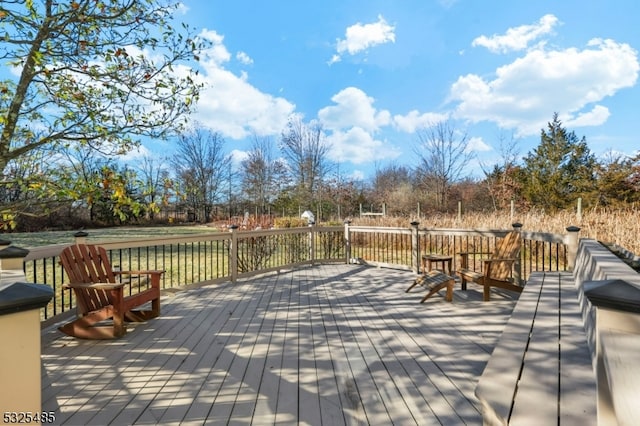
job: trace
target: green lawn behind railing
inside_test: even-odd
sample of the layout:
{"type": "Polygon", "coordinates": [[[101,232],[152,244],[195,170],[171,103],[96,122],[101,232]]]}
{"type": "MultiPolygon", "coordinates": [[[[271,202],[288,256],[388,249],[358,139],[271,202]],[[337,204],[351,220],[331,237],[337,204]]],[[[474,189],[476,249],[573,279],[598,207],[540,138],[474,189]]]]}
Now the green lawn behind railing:
{"type": "MultiPolygon", "coordinates": [[[[192,235],[205,233],[218,232],[218,229],[205,226],[177,226],[131,227],[124,227],[102,228],[87,230],[82,230],[88,233],[91,240],[102,241],[108,241],[145,238],[152,238],[165,236],[192,235]]],[[[12,245],[19,247],[27,248],[58,244],[71,244],[75,242],[74,234],[78,231],[43,231],[41,232],[19,233],[4,233],[0,235],[1,239],[12,241],[12,245]]]]}

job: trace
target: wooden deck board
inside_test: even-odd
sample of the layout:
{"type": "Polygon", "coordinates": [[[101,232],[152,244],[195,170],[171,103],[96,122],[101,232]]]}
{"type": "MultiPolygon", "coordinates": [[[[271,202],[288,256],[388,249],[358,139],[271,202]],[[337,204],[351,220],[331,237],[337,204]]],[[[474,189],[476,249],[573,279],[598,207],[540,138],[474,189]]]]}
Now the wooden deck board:
{"type": "Polygon", "coordinates": [[[453,303],[444,302],[444,291],[419,304],[424,292],[403,292],[415,277],[411,272],[350,265],[322,265],[188,290],[163,300],[161,317],[132,327],[126,336],[116,341],[79,341],[51,329],[43,332],[43,411],[54,411],[61,424],[233,423],[238,424],[480,424],[480,406],[472,392],[515,302],[495,296],[491,302],[481,302],[481,291],[455,289],[453,303]]]}
{"type": "MultiPolygon", "coordinates": [[[[556,283],[550,283],[542,287],[536,310],[535,323],[532,327],[527,350],[524,356],[525,365],[517,389],[519,403],[515,404],[509,421],[515,425],[526,425],[557,424],[559,415],[559,409],[557,404],[548,403],[558,399],[559,392],[558,379],[560,372],[558,355],[560,338],[559,331],[559,293],[560,285],[556,283]],[[531,401],[544,401],[544,403],[536,404],[527,403],[531,401]]],[[[560,277],[554,276],[544,278],[549,281],[558,281],[560,277]]]]}
{"type": "Polygon", "coordinates": [[[525,289],[515,307],[476,389],[476,393],[482,402],[486,424],[501,424],[526,425],[549,424],[587,425],[596,422],[596,384],[577,298],[577,293],[571,272],[538,272],[531,275],[525,289]]]}

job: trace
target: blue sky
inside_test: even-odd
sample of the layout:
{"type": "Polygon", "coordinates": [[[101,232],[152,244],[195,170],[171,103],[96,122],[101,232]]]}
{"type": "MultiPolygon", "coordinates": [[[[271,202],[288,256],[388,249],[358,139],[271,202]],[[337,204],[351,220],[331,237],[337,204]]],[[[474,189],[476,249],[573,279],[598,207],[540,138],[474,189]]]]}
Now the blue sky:
{"type": "MultiPolygon", "coordinates": [[[[450,117],[458,130],[466,132],[477,157],[468,173],[479,176],[480,164],[487,166],[501,160],[500,141],[516,140],[521,157],[538,145],[541,130],[557,111],[566,128],[585,138],[596,156],[612,150],[630,155],[640,149],[638,107],[640,92],[638,85],[640,34],[636,25],[640,7],[634,0],[588,1],[368,0],[278,1],[236,0],[185,0],[175,19],[189,23],[214,44],[197,65],[207,86],[193,118],[207,128],[221,133],[227,141],[227,149],[239,159],[249,148],[251,135],[270,136],[276,143],[291,114],[300,114],[305,121],[320,120],[331,145],[330,156],[344,175],[368,179],[376,169],[391,164],[415,166],[416,129],[450,117]]],[[[166,154],[168,147],[145,145],[150,152],[166,154]]]]}

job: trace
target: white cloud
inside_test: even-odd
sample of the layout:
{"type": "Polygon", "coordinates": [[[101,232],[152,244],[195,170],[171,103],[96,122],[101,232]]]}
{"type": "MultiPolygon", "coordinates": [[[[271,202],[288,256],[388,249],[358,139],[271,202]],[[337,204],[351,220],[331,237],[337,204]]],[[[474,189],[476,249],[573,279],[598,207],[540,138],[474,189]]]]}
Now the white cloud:
{"type": "Polygon", "coordinates": [[[138,166],[141,160],[146,157],[150,158],[154,156],[154,155],[148,148],[143,145],[140,145],[123,155],[119,155],[120,159],[126,163],[130,163],[133,165],[138,166]]]}
{"type": "Polygon", "coordinates": [[[357,23],[347,28],[345,32],[345,39],[337,39],[336,52],[328,63],[331,64],[340,61],[343,54],[347,53],[351,55],[354,55],[371,47],[377,45],[391,42],[395,42],[395,27],[388,24],[381,14],[377,22],[366,24],[357,23]]]}
{"type": "Polygon", "coordinates": [[[235,149],[230,152],[230,154],[232,163],[237,167],[238,166],[249,157],[249,152],[235,149]]]}
{"type": "Polygon", "coordinates": [[[485,143],[481,137],[471,137],[468,142],[466,152],[483,152],[492,151],[492,147],[485,143]]]}
{"type": "Polygon", "coordinates": [[[388,143],[377,140],[373,135],[383,127],[390,125],[392,121],[388,110],[377,110],[373,105],[374,99],[360,89],[353,87],[347,87],[336,94],[330,99],[336,104],[321,109],[318,113],[318,118],[324,129],[328,131],[327,139],[331,146],[329,155],[332,160],[339,162],[347,161],[357,165],[381,159],[395,158],[400,155],[399,151],[388,143]]]}
{"type": "Polygon", "coordinates": [[[575,117],[571,116],[566,117],[566,119],[561,116],[563,124],[567,127],[577,127],[594,126],[602,124],[606,122],[610,115],[608,108],[600,105],[595,105],[591,111],[577,114],[575,117]]]}
{"type": "Polygon", "coordinates": [[[189,12],[190,8],[183,3],[181,2],[175,5],[175,11],[176,13],[181,15],[185,15],[189,12]]]}
{"type": "Polygon", "coordinates": [[[203,54],[201,57],[201,62],[207,66],[212,67],[217,67],[229,61],[232,56],[223,44],[224,36],[220,35],[215,30],[203,30],[198,36],[209,41],[211,45],[203,54]]]}
{"type": "MultiPolygon", "coordinates": [[[[231,55],[223,43],[224,37],[211,30],[205,30],[199,35],[211,41],[211,46],[201,57],[200,63],[203,69],[199,76],[201,82],[206,85],[201,93],[197,111],[192,118],[210,129],[221,132],[224,136],[236,139],[240,139],[252,133],[259,135],[268,135],[279,134],[286,125],[288,117],[295,111],[295,105],[283,98],[264,93],[250,84],[248,74],[244,71],[237,75],[228,70],[223,66],[231,59],[231,55]]],[[[251,59],[246,54],[239,52],[235,57],[242,61],[251,59]]]]}
{"type": "Polygon", "coordinates": [[[240,62],[245,65],[249,65],[253,64],[253,59],[246,53],[241,51],[236,53],[236,59],[240,62]]]}
{"type": "Polygon", "coordinates": [[[434,113],[426,113],[420,114],[417,110],[413,110],[405,115],[394,115],[393,120],[396,128],[407,133],[414,133],[419,128],[427,127],[433,124],[447,120],[450,116],[448,114],[434,113]]]}
{"type": "Polygon", "coordinates": [[[374,139],[370,133],[360,127],[355,126],[345,132],[341,131],[335,131],[326,138],[331,146],[329,155],[332,160],[338,162],[343,162],[347,161],[356,164],[362,164],[382,159],[389,160],[397,157],[401,154],[396,148],[385,142],[374,139]]]}
{"type": "Polygon", "coordinates": [[[321,109],[318,113],[318,117],[325,128],[332,130],[342,129],[357,126],[371,132],[378,130],[382,126],[387,126],[391,121],[390,113],[386,110],[377,111],[373,106],[374,99],[368,96],[360,89],[353,87],[348,87],[335,94],[331,99],[336,105],[326,107],[321,109]]]}
{"type": "Polygon", "coordinates": [[[348,177],[353,180],[356,181],[362,181],[364,180],[366,176],[364,172],[360,170],[353,170],[348,177]]]}
{"type": "Polygon", "coordinates": [[[497,69],[494,80],[489,80],[474,74],[459,77],[450,90],[450,100],[458,103],[454,116],[474,122],[488,121],[498,123],[501,127],[516,129],[518,136],[537,134],[554,112],[558,112],[566,124],[573,122],[584,126],[602,124],[608,116],[608,111],[597,103],[621,90],[636,84],[640,67],[636,51],[627,44],[607,40],[593,39],[585,49],[570,48],[563,50],[546,50],[542,48],[533,49],[511,63],[497,69]]]}
{"type": "Polygon", "coordinates": [[[537,39],[541,36],[550,33],[559,21],[553,14],[547,14],[540,19],[537,23],[530,25],[524,25],[517,27],[508,29],[505,35],[493,35],[489,37],[483,35],[473,40],[472,46],[483,46],[495,53],[505,53],[510,51],[514,51],[526,49],[529,45],[529,43],[537,39]]]}

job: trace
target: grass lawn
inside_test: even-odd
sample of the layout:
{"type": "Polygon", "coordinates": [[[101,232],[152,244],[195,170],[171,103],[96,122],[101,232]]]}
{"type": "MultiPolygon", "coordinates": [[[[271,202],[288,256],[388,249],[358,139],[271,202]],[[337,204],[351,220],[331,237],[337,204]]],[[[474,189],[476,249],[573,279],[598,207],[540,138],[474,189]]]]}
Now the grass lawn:
{"type": "MultiPolygon", "coordinates": [[[[199,225],[186,226],[130,227],[118,227],[84,230],[89,234],[88,241],[97,241],[131,239],[155,237],[160,237],[164,235],[178,235],[199,234],[217,232],[215,228],[199,225]]],[[[0,239],[11,241],[12,245],[23,248],[27,248],[58,244],[72,243],[75,241],[73,235],[78,231],[44,231],[46,232],[23,233],[8,233],[0,234],[0,239]]]]}

